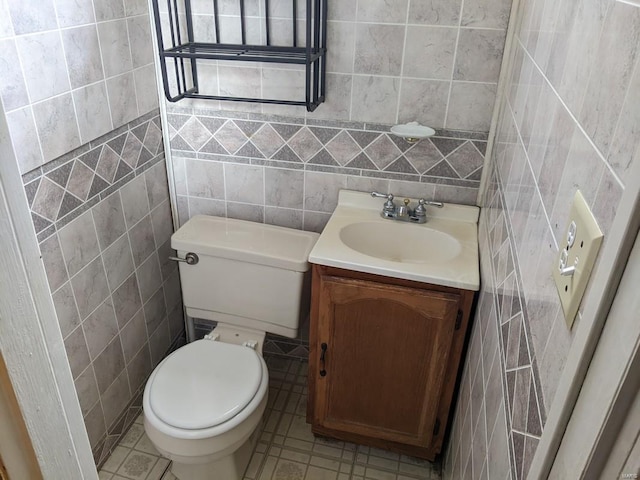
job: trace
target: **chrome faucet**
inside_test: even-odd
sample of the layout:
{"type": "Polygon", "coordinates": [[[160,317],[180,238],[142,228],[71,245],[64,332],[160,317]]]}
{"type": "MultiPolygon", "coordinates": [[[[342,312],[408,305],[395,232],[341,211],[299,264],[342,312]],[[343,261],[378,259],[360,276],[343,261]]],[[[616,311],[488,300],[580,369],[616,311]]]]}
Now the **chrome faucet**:
{"type": "Polygon", "coordinates": [[[443,203],[430,201],[423,199],[418,199],[418,205],[413,209],[410,208],[411,199],[405,198],[402,205],[398,206],[393,202],[394,198],[394,194],[384,194],[376,192],[371,192],[371,197],[382,198],[387,198],[384,204],[380,215],[384,218],[421,224],[427,222],[426,209],[426,205],[434,206],[439,208],[443,208],[443,203]]]}

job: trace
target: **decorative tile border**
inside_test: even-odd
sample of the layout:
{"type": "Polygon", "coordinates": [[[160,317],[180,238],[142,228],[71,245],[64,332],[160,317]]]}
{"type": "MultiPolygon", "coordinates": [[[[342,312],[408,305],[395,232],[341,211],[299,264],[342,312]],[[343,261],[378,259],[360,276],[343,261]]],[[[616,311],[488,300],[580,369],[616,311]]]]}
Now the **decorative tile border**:
{"type": "Polygon", "coordinates": [[[159,112],[156,110],[133,121],[34,170],[23,175],[23,182],[34,225],[39,241],[45,239],[91,207],[111,194],[158,162],[164,159],[164,149],[159,112]]]}
{"type": "Polygon", "coordinates": [[[487,195],[488,211],[495,213],[494,224],[485,213],[488,249],[491,254],[492,289],[494,293],[495,308],[498,325],[499,349],[501,356],[501,368],[510,454],[512,476],[513,480],[525,478],[546,421],[546,411],[537,359],[534,348],[527,305],[524,296],[521,267],[517,262],[516,255],[517,250],[511,224],[507,219],[506,202],[504,196],[504,183],[495,165],[492,171],[491,182],[487,195]]]}
{"type": "Polygon", "coordinates": [[[478,188],[486,149],[487,133],[438,130],[435,136],[413,145],[389,133],[390,126],[357,122],[315,121],[310,119],[185,108],[171,106],[168,116],[172,152],[176,155],[206,160],[224,161],[313,171],[478,188]]]}

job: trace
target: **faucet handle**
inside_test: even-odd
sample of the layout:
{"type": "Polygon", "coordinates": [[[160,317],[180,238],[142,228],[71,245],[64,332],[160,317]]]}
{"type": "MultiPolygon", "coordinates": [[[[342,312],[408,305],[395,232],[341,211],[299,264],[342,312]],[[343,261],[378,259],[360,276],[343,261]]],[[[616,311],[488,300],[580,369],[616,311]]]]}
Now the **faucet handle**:
{"type": "Polygon", "coordinates": [[[393,200],[394,196],[393,194],[389,193],[390,194],[385,194],[373,191],[372,193],[371,191],[371,196],[377,198],[387,198],[387,200],[393,200]]]}
{"type": "Polygon", "coordinates": [[[418,205],[414,211],[414,216],[419,217],[426,217],[426,205],[430,205],[440,208],[444,207],[442,202],[437,202],[429,201],[425,199],[418,199],[418,205]]]}
{"type": "Polygon", "coordinates": [[[384,194],[376,192],[371,192],[371,197],[382,198],[386,198],[387,200],[383,207],[383,214],[394,214],[397,206],[393,203],[394,195],[390,193],[388,194],[384,194]]]}
{"type": "Polygon", "coordinates": [[[441,202],[429,201],[425,199],[419,199],[418,204],[424,206],[428,205],[433,206],[439,208],[441,208],[445,205],[441,202]]]}

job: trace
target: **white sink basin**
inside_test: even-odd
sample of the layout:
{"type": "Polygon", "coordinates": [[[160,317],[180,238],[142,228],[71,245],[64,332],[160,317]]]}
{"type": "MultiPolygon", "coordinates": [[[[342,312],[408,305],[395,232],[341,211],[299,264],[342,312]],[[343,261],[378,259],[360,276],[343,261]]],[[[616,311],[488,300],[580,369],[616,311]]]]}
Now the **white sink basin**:
{"type": "Polygon", "coordinates": [[[366,193],[343,190],[339,193],[338,205],[309,256],[310,262],[323,265],[470,290],[479,290],[479,264],[477,230],[479,211],[477,207],[449,204],[445,204],[443,208],[427,207],[427,224],[416,224],[381,218],[380,213],[384,200],[373,198],[366,193]]]}
{"type": "Polygon", "coordinates": [[[460,242],[454,237],[446,233],[429,228],[397,221],[388,220],[387,223],[375,222],[367,222],[355,223],[344,226],[340,231],[340,240],[349,248],[366,255],[384,260],[405,263],[432,264],[447,262],[459,255],[461,251],[460,242]]]}

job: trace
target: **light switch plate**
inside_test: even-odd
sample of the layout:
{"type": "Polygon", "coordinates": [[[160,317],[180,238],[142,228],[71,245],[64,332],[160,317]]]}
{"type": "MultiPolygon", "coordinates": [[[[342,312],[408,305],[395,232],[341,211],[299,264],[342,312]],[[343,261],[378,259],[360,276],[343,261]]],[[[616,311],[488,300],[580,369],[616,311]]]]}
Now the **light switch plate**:
{"type": "Polygon", "coordinates": [[[553,276],[561,302],[567,326],[570,330],[574,321],[603,239],[603,235],[581,192],[577,190],[575,194],[566,231],[568,233],[563,237],[558,256],[553,266],[553,276]],[[561,273],[565,269],[565,276],[561,273]]]}

